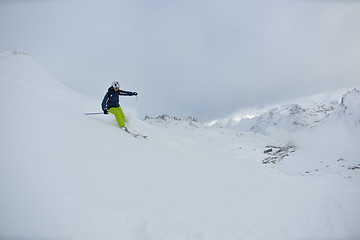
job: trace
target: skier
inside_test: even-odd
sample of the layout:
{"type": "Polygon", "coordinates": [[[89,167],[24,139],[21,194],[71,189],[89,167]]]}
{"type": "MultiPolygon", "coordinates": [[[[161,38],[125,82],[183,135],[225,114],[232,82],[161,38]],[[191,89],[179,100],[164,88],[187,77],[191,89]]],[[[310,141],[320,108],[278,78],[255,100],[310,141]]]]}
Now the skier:
{"type": "Polygon", "coordinates": [[[104,114],[108,114],[109,112],[115,115],[117,121],[120,127],[120,128],[124,128],[124,126],[126,131],[125,123],[127,123],[127,120],[119,104],[119,96],[136,96],[139,94],[136,92],[132,92],[120,90],[120,84],[116,81],[114,81],[111,86],[108,90],[108,92],[106,93],[102,102],[102,109],[104,113],[104,114]]]}

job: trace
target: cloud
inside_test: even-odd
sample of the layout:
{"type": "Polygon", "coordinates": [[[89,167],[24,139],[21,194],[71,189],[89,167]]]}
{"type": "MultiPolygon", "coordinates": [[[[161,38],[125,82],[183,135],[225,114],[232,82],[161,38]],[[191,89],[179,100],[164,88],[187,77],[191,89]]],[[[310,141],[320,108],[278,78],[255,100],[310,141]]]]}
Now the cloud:
{"type": "Polygon", "coordinates": [[[360,71],[357,65],[360,57],[360,28],[360,5],[348,3],[344,4],[328,2],[290,1],[237,1],[233,0],[219,1],[214,0],[184,1],[122,1],[106,0],[100,3],[96,1],[54,1],[50,4],[35,1],[31,4],[2,4],[0,11],[0,29],[5,37],[0,40],[0,47],[23,50],[31,53],[56,78],[82,93],[93,97],[102,96],[108,85],[114,80],[120,81],[125,88],[136,89],[143,100],[140,108],[140,115],[173,114],[183,116],[194,115],[201,120],[223,117],[240,108],[262,106],[289,99],[354,85],[360,77],[360,71]]]}

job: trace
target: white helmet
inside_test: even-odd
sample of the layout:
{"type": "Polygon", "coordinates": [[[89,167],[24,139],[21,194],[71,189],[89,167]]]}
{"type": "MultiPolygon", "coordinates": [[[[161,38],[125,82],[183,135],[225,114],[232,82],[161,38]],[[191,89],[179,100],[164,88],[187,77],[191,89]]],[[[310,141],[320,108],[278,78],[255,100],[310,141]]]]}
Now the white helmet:
{"type": "Polygon", "coordinates": [[[116,88],[120,88],[120,84],[116,81],[114,81],[111,86],[115,89],[116,88]]]}

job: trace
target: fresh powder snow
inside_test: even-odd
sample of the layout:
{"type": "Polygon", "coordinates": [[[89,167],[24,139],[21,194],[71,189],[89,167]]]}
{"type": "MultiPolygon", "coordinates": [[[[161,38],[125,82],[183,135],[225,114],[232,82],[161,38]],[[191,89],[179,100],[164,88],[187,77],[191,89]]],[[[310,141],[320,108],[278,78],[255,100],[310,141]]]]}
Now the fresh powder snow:
{"type": "Polygon", "coordinates": [[[342,239],[351,240],[360,239],[360,95],[358,89],[350,89],[335,98],[306,98],[318,103],[312,104],[304,100],[272,107],[254,114],[248,113],[244,117],[215,121],[211,124],[197,122],[194,118],[182,119],[165,115],[142,118],[137,116],[136,108],[123,106],[125,113],[129,118],[129,130],[150,136],[146,139],[135,138],[120,129],[112,115],[97,115],[87,116],[83,113],[100,111],[101,96],[97,99],[90,99],[68,88],[52,77],[26,53],[6,50],[0,53],[1,140],[0,155],[0,240],[22,239],[113,240],[322,240],[342,239]]]}

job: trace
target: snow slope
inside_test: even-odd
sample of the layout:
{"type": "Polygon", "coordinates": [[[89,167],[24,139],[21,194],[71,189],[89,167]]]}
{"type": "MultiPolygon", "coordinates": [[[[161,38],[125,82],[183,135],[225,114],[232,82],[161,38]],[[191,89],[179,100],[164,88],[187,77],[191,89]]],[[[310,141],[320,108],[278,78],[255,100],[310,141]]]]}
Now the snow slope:
{"type": "MultiPolygon", "coordinates": [[[[102,96],[97,99],[88,99],[67,88],[49,75],[27,54],[11,51],[2,51],[0,55],[0,93],[2,114],[0,120],[0,239],[61,239],[84,240],[98,239],[169,240],[227,240],[242,239],[265,240],[346,239],[360,239],[360,204],[360,178],[358,170],[348,170],[349,178],[337,173],[307,176],[299,174],[288,174],[272,166],[261,164],[266,146],[288,144],[286,138],[229,128],[211,128],[193,121],[180,121],[172,119],[149,119],[143,122],[137,118],[135,109],[124,109],[130,120],[130,129],[149,135],[149,139],[137,139],[119,129],[112,115],[84,116],[84,112],[99,110],[102,96]]],[[[319,155],[311,155],[305,146],[279,163],[301,156],[298,152],[303,151],[310,160],[319,155]]]]}
{"type": "MultiPolygon", "coordinates": [[[[212,128],[229,128],[240,131],[248,131],[265,135],[287,144],[292,145],[298,149],[290,158],[274,166],[274,167],[283,172],[294,174],[317,174],[338,173],[349,176],[349,169],[360,168],[360,92],[356,89],[351,89],[347,91],[343,90],[336,93],[329,93],[295,100],[285,103],[259,110],[259,114],[250,118],[244,117],[230,117],[213,123],[212,128]]],[[[243,116],[250,116],[252,113],[243,112],[243,116]]]]}

